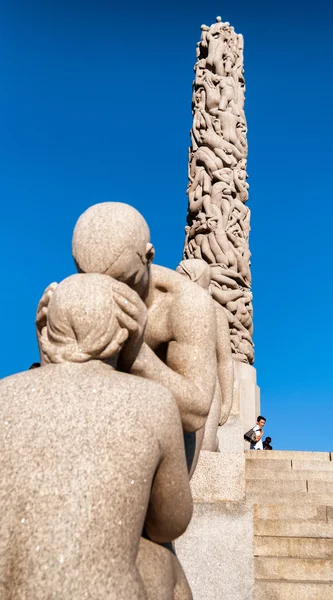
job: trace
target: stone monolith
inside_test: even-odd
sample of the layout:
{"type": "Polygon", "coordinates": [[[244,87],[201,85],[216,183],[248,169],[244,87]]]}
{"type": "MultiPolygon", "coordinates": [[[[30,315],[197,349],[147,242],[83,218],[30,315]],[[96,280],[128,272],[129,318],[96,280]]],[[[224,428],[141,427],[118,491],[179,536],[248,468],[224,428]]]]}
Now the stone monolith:
{"type": "Polygon", "coordinates": [[[202,25],[201,39],[197,46],[192,106],[193,118],[189,156],[188,212],[184,253],[184,258],[201,258],[210,265],[213,298],[225,308],[229,323],[231,344],[234,360],[253,364],[252,321],[252,303],[249,242],[250,212],[246,205],[248,190],[246,167],[247,157],[246,121],[244,111],[243,37],[235,33],[234,28],[217,17],[216,22],[210,26],[202,25]]]}

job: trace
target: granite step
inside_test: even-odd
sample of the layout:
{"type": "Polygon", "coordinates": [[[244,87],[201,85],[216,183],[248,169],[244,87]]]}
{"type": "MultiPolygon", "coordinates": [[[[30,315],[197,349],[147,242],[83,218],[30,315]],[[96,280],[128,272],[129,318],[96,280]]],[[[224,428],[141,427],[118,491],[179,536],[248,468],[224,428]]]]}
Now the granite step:
{"type": "Polygon", "coordinates": [[[325,470],[329,471],[333,470],[333,460],[329,461],[321,461],[319,466],[316,462],[317,461],[305,460],[292,460],[291,463],[291,467],[293,471],[312,470],[317,468],[321,471],[325,470]]]}
{"type": "Polygon", "coordinates": [[[265,481],[272,480],[289,480],[287,481],[297,480],[318,481],[333,482],[333,468],[330,470],[312,469],[314,470],[280,470],[274,469],[274,470],[258,467],[257,466],[256,461],[252,461],[251,465],[246,465],[246,479],[250,480],[258,478],[265,481]],[[254,463],[255,468],[251,467],[254,463]]]}
{"type": "Polygon", "coordinates": [[[250,504],[256,504],[260,503],[267,504],[289,504],[295,506],[299,504],[327,505],[331,505],[333,500],[332,494],[323,494],[303,492],[281,492],[280,490],[270,491],[265,491],[265,482],[261,482],[261,487],[250,491],[246,488],[246,501],[250,504]]]}
{"type": "MultiPolygon", "coordinates": [[[[259,471],[263,469],[276,472],[276,470],[285,472],[287,471],[291,471],[292,467],[292,460],[282,459],[265,459],[261,460],[259,459],[255,460],[251,460],[246,457],[246,470],[250,470],[259,471]]],[[[325,464],[331,465],[331,462],[324,462],[320,464],[325,464]]],[[[314,461],[312,461],[311,464],[312,465],[314,461]]]]}
{"type": "Polygon", "coordinates": [[[296,537],[282,537],[254,536],[254,556],[273,557],[311,558],[329,559],[333,560],[333,539],[308,538],[296,537]]]}
{"type": "Polygon", "coordinates": [[[255,577],[256,581],[262,580],[297,581],[307,581],[327,583],[333,583],[333,559],[309,558],[277,557],[255,557],[254,565],[255,569],[255,577]]]}
{"type": "Polygon", "coordinates": [[[274,451],[270,452],[246,451],[246,497],[248,503],[253,504],[254,522],[255,591],[254,600],[323,600],[333,600],[333,462],[331,453],[274,451]]]}
{"type": "Polygon", "coordinates": [[[333,482],[329,481],[323,481],[319,480],[317,481],[313,481],[309,480],[307,485],[309,493],[313,493],[317,494],[321,496],[322,495],[331,494],[333,499],[333,482]]]}
{"type": "Polygon", "coordinates": [[[258,458],[256,460],[246,459],[246,469],[250,471],[260,470],[277,471],[305,471],[303,470],[314,471],[317,469],[323,471],[333,472],[333,461],[325,460],[321,461],[311,460],[273,459],[268,458],[264,459],[258,458]]]}
{"type": "Polygon", "coordinates": [[[292,582],[260,581],[255,583],[255,589],[254,600],[332,600],[333,596],[333,583],[292,582]]]}
{"type": "MultiPolygon", "coordinates": [[[[271,479],[265,480],[261,478],[254,478],[246,481],[246,492],[250,494],[256,492],[261,494],[263,492],[268,493],[277,492],[282,495],[286,494],[297,493],[305,493],[309,491],[307,487],[306,480],[293,480],[287,481],[283,479],[279,480],[275,479],[271,479]]],[[[313,492],[316,490],[310,490],[313,492]]]]}
{"type": "Polygon", "coordinates": [[[332,461],[332,457],[330,452],[313,452],[291,451],[265,451],[245,450],[245,454],[246,460],[290,460],[305,460],[312,461],[327,462],[332,461]]]}
{"type": "MultiPolygon", "coordinates": [[[[294,505],[286,504],[263,504],[259,503],[254,505],[254,517],[257,519],[264,519],[284,521],[285,520],[299,520],[322,521],[327,522],[330,517],[333,507],[328,507],[324,505],[298,504],[294,505]]],[[[333,497],[332,499],[332,505],[333,503],[333,497]]]]}
{"type": "Polygon", "coordinates": [[[299,519],[280,520],[270,519],[260,519],[254,518],[254,534],[258,536],[281,537],[324,538],[329,538],[333,539],[333,522],[303,520],[299,519]]]}

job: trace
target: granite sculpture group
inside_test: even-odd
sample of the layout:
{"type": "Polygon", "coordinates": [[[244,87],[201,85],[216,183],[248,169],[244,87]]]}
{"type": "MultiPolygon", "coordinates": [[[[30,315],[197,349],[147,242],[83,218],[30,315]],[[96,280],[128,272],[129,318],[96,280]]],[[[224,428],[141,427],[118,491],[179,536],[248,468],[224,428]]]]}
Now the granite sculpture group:
{"type": "Polygon", "coordinates": [[[154,253],[147,223],[136,209],[124,203],[108,202],[93,205],[80,216],[73,232],[72,251],[78,273],[46,289],[38,305],[36,320],[41,367],[8,377],[0,382],[2,457],[0,507],[6,518],[0,520],[0,600],[15,598],[111,599],[186,600],[193,597],[172,542],[185,532],[192,516],[190,483],[201,449],[217,451],[217,427],[226,423],[231,409],[233,390],[233,352],[242,360],[252,361],[250,279],[246,249],[249,228],[245,166],[246,145],[243,100],[236,83],[242,80],[242,39],[219,21],[210,28],[203,27],[196,70],[189,194],[190,223],[184,256],[176,271],[152,264],[154,253]]]}

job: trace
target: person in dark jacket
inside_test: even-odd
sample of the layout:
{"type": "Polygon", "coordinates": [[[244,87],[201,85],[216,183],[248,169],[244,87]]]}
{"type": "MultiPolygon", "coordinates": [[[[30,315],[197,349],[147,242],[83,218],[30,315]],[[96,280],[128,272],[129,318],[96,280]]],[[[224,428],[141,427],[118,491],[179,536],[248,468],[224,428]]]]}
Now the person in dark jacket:
{"type": "Polygon", "coordinates": [[[273,450],[273,449],[271,445],[271,437],[266,437],[264,441],[263,442],[263,450],[273,450]]]}

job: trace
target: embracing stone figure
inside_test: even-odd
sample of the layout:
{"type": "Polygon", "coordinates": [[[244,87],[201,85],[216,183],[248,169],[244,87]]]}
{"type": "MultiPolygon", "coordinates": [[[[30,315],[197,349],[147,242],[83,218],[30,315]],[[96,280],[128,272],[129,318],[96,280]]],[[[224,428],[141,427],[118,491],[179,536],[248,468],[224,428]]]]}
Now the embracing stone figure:
{"type": "MultiPolygon", "coordinates": [[[[1,420],[0,541],[0,599],[21,598],[28,600],[59,598],[63,600],[101,599],[120,600],[144,600],[148,597],[136,565],[136,560],[143,526],[153,542],[166,543],[182,534],[191,519],[192,508],[179,411],[171,393],[161,385],[116,370],[119,354],[131,337],[133,292],[125,285],[101,274],[77,274],[66,279],[52,291],[39,335],[43,367],[4,378],[0,383],[1,420]]],[[[144,310],[139,321],[144,328],[146,316],[144,310]]],[[[140,341],[137,335],[136,353],[140,351],[140,341]]],[[[172,590],[165,598],[174,598],[172,590]]],[[[136,355],[131,344],[132,360],[136,355]]]]}
{"type": "MultiPolygon", "coordinates": [[[[127,315],[126,326],[130,333],[129,339],[122,348],[118,363],[118,369],[160,383],[170,390],[177,402],[183,428],[187,465],[191,476],[194,471],[201,447],[203,428],[210,410],[216,383],[216,318],[214,304],[207,292],[170,269],[151,264],[154,257],[154,248],[150,241],[150,234],[148,226],[142,215],[134,208],[124,203],[106,202],[92,206],[81,215],[74,229],[72,245],[73,255],[78,271],[84,273],[102,273],[127,284],[132,291],[131,302],[122,307],[127,315]],[[141,321],[146,310],[147,321],[145,329],[141,321]]],[[[168,600],[167,587],[172,580],[169,576],[172,564],[177,564],[176,590],[175,598],[185,600],[192,597],[185,577],[174,555],[172,545],[158,546],[149,541],[149,532],[145,531],[145,537],[141,539],[138,563],[147,591],[149,600],[168,600]],[[170,567],[168,571],[162,566],[166,561],[170,567]],[[150,575],[153,569],[156,574],[154,581],[150,575]],[[160,585],[150,585],[157,581],[160,576],[160,585]]],[[[39,305],[37,317],[37,329],[41,330],[46,316],[48,303],[56,284],[51,284],[44,294],[39,305]]],[[[162,401],[159,410],[164,410],[162,401]]]]}
{"type": "MultiPolygon", "coordinates": [[[[202,450],[213,451],[218,451],[218,444],[217,431],[219,425],[223,425],[227,422],[232,408],[234,371],[230,340],[229,325],[227,317],[222,306],[214,300],[216,312],[217,333],[216,342],[217,378],[213,402],[212,402],[209,414],[202,432],[203,437],[202,450]]],[[[181,261],[175,270],[204,289],[209,290],[211,282],[211,271],[209,266],[204,260],[191,258],[181,261]]]]}
{"type": "Polygon", "coordinates": [[[148,224],[137,210],[125,203],[107,202],[94,205],[81,215],[74,229],[72,245],[73,256],[78,270],[85,273],[96,272],[109,275],[118,281],[124,282],[137,293],[137,305],[133,303],[132,316],[141,333],[140,318],[143,303],[147,308],[147,323],[144,333],[144,342],[140,344],[140,351],[136,350],[136,334],[134,329],[131,334],[131,343],[125,346],[121,353],[120,368],[162,384],[170,390],[176,399],[183,426],[188,467],[193,473],[200,448],[200,443],[195,444],[195,433],[204,426],[213,399],[216,379],[216,318],[214,304],[207,292],[170,269],[151,264],[154,257],[154,248],[150,241],[148,224]]]}

